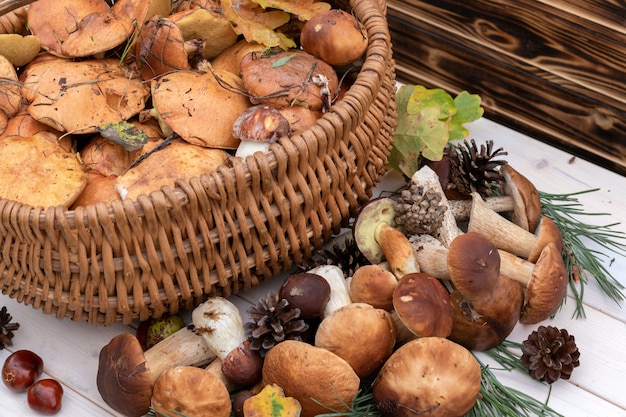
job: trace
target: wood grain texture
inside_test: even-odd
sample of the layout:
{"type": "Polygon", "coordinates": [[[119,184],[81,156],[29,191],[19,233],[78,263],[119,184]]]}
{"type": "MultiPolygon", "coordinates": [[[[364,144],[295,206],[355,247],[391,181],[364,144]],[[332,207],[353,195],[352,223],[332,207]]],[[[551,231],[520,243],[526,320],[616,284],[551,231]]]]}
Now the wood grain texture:
{"type": "Polygon", "coordinates": [[[626,33],[604,25],[617,9],[622,11],[614,21],[625,18],[626,6],[623,2],[599,2],[595,10],[591,0],[576,2],[577,9],[560,7],[562,2],[519,1],[514,3],[502,1],[401,1],[389,0],[388,17],[391,30],[399,81],[443,88],[451,92],[466,90],[480,94],[483,99],[487,117],[620,173],[626,175],[626,33]]]}

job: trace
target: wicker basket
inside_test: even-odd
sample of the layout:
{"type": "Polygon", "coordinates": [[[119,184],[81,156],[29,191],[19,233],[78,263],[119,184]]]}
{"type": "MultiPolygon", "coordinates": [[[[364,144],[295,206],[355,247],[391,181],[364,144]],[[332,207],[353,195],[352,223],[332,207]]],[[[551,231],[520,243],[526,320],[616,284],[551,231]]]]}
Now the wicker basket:
{"type": "MultiPolygon", "coordinates": [[[[370,197],[384,170],[391,147],[395,120],[395,76],[384,0],[352,0],[349,5],[367,29],[370,42],[364,64],[355,83],[341,100],[313,126],[300,135],[282,139],[271,153],[242,160],[234,158],[232,167],[221,166],[216,172],[186,181],[179,180],[174,188],[164,187],[134,201],[127,200],[67,210],[61,207],[37,208],[7,200],[0,200],[0,287],[3,293],[55,317],[106,325],[157,316],[195,307],[209,295],[227,296],[253,287],[301,262],[333,237],[370,197]]],[[[7,3],[26,3],[0,0],[0,11],[8,14],[7,3]]]]}

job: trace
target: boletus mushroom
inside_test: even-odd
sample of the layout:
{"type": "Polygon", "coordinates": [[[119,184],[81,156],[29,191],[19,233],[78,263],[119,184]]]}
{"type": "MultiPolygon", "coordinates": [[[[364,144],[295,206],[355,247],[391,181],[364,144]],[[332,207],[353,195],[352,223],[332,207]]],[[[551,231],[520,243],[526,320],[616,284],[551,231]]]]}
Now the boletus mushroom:
{"type": "Polygon", "coordinates": [[[190,366],[177,366],[164,371],[155,381],[151,401],[151,405],[157,415],[180,415],[198,417],[230,417],[232,409],[232,405],[229,392],[222,382],[213,374],[201,368],[190,366]]]}
{"type": "Polygon", "coordinates": [[[450,339],[472,350],[485,350],[500,344],[511,332],[519,320],[523,299],[523,289],[518,283],[500,274],[500,254],[494,244],[478,233],[470,232],[458,236],[451,242],[447,257],[448,269],[454,288],[450,295],[454,310],[454,321],[450,339]]]}
{"type": "Polygon", "coordinates": [[[366,51],[368,43],[368,36],[365,29],[352,14],[340,9],[331,9],[316,14],[303,25],[300,36],[300,40],[303,50],[320,58],[331,65],[341,67],[357,61],[366,51]]]}
{"type": "Polygon", "coordinates": [[[279,109],[296,105],[301,105],[313,110],[328,109],[332,100],[332,96],[337,90],[339,82],[336,72],[331,66],[320,59],[301,50],[290,50],[267,56],[252,51],[242,59],[240,68],[244,87],[250,93],[253,104],[265,103],[279,109]]]}
{"type": "Polygon", "coordinates": [[[320,348],[301,341],[289,340],[277,344],[268,351],[264,360],[262,385],[275,384],[283,388],[285,395],[297,399],[302,406],[301,417],[313,417],[331,410],[347,411],[347,407],[351,405],[359,390],[360,380],[348,362],[326,349],[320,348]]]}
{"type": "Polygon", "coordinates": [[[354,239],[361,253],[373,264],[378,264],[384,260],[388,262],[391,272],[399,279],[406,274],[414,272],[420,272],[420,267],[413,248],[406,235],[395,227],[395,202],[389,198],[379,198],[370,201],[360,211],[354,223],[353,228],[354,239]]]}
{"type": "Polygon", "coordinates": [[[432,417],[462,417],[473,407],[479,395],[481,383],[481,367],[470,351],[460,345],[442,337],[426,337],[410,341],[396,350],[386,362],[373,383],[373,397],[380,412],[384,415],[399,417],[427,416],[432,417]]]}
{"type": "Polygon", "coordinates": [[[389,312],[364,303],[351,303],[334,311],[333,313],[322,320],[315,334],[315,346],[329,350],[348,362],[357,375],[361,378],[367,378],[375,374],[392,353],[396,340],[395,328],[389,312]]]}
{"type": "Polygon", "coordinates": [[[399,280],[393,294],[394,315],[398,317],[397,326],[402,325],[417,337],[428,337],[432,336],[443,337],[449,337],[453,327],[453,308],[448,291],[438,279],[426,273],[412,273],[406,275],[399,280]]]}
{"type": "Polygon", "coordinates": [[[216,357],[208,348],[201,337],[187,327],[185,327],[144,352],[138,339],[130,333],[121,334],[115,337],[101,349],[96,380],[98,390],[103,400],[114,410],[128,417],[141,417],[149,411],[154,384],[158,376],[170,368],[181,365],[200,366],[210,362],[216,357]]]}

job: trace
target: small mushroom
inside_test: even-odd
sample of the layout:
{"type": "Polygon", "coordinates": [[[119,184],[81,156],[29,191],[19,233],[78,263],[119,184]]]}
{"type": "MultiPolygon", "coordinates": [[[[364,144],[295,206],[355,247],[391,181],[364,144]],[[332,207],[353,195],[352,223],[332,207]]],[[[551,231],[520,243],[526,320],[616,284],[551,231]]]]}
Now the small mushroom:
{"type": "MultiPolygon", "coordinates": [[[[8,59],[1,55],[0,56],[0,85],[2,88],[2,94],[0,94],[0,113],[5,117],[7,121],[18,113],[20,109],[20,104],[22,97],[20,84],[18,82],[18,78],[16,70],[12,63],[8,59]]],[[[0,125],[0,134],[6,129],[6,122],[4,125],[0,125]]]]}
{"type": "Polygon", "coordinates": [[[319,275],[327,281],[330,287],[330,295],[325,307],[320,317],[323,318],[329,315],[334,311],[352,302],[349,292],[349,288],[342,269],[335,265],[320,265],[306,272],[319,275]]]}
{"type": "Polygon", "coordinates": [[[230,417],[232,409],[232,405],[229,392],[222,382],[214,375],[201,368],[190,366],[177,366],[164,371],[156,380],[152,394],[151,405],[157,415],[170,415],[174,412],[180,415],[199,417],[230,417]]]}
{"type": "Polygon", "coordinates": [[[542,217],[542,209],[539,194],[536,188],[527,178],[517,171],[510,164],[506,164],[499,169],[505,180],[504,187],[504,191],[506,195],[510,196],[514,203],[511,217],[511,221],[519,226],[532,233],[535,231],[542,217]]]}
{"type": "Polygon", "coordinates": [[[562,303],[567,291],[568,278],[566,268],[559,247],[553,243],[548,243],[543,249],[539,257],[534,264],[508,253],[499,250],[502,259],[501,274],[522,284],[526,290],[521,315],[519,321],[524,324],[535,324],[548,318],[557,310],[562,303]]]}
{"type": "Polygon", "coordinates": [[[413,340],[398,348],[387,361],[373,383],[373,397],[381,414],[397,417],[410,417],[420,415],[432,417],[462,417],[473,407],[480,393],[481,381],[481,367],[473,355],[465,348],[447,339],[439,337],[426,337],[413,340]]]}
{"type": "Polygon", "coordinates": [[[127,333],[116,336],[105,346],[100,351],[98,368],[96,380],[98,390],[103,400],[114,410],[128,417],[142,416],[148,412],[155,381],[165,370],[180,365],[198,366],[205,365],[213,360],[215,356],[208,348],[200,336],[196,335],[194,331],[186,327],[144,352],[139,341],[134,335],[127,333]]]}
{"type": "Polygon", "coordinates": [[[258,353],[246,348],[245,343],[247,339],[241,315],[237,307],[224,297],[212,297],[194,309],[192,313],[192,320],[196,331],[204,340],[210,351],[214,353],[217,357],[215,364],[220,363],[220,370],[217,366],[212,364],[211,369],[228,387],[234,388],[229,382],[234,383],[238,382],[247,385],[256,378],[260,379],[260,369],[263,361],[257,359],[258,353]]]}
{"type": "Polygon", "coordinates": [[[321,317],[330,298],[331,290],[330,283],[320,275],[308,272],[303,272],[289,275],[283,282],[278,293],[278,298],[287,300],[290,306],[300,310],[300,317],[306,320],[321,317]]]}
{"type": "Polygon", "coordinates": [[[375,374],[392,353],[396,340],[395,328],[389,312],[375,308],[368,304],[362,303],[351,303],[334,311],[333,313],[322,320],[315,335],[315,346],[329,350],[348,362],[356,374],[361,378],[367,378],[375,374]]]}
{"type": "Polygon", "coordinates": [[[438,279],[425,273],[414,273],[405,275],[399,282],[393,294],[394,314],[399,318],[399,322],[411,332],[416,337],[428,337],[432,336],[443,337],[448,337],[452,331],[453,323],[453,308],[448,291],[438,279]]]}
{"type": "Polygon", "coordinates": [[[406,235],[394,226],[395,211],[393,199],[388,198],[378,198],[371,201],[362,208],[355,221],[353,227],[354,240],[362,254],[373,264],[378,264],[385,259],[388,263],[392,273],[399,279],[406,274],[420,271],[420,267],[415,256],[414,250],[406,235]]]}
{"type": "Polygon", "coordinates": [[[363,265],[356,270],[349,281],[349,291],[352,302],[356,303],[360,302],[369,304],[376,308],[380,308],[390,312],[393,310],[393,294],[398,282],[397,278],[391,272],[384,268],[378,263],[373,265],[363,265]]]}
{"type": "Polygon", "coordinates": [[[454,321],[450,339],[472,350],[484,350],[498,345],[509,335],[519,320],[523,299],[523,291],[520,285],[500,273],[500,256],[496,247],[486,238],[475,232],[469,232],[456,237],[450,246],[447,258],[449,274],[454,287],[450,295],[455,311],[454,321]]]}
{"type": "Polygon", "coordinates": [[[348,362],[326,349],[320,348],[301,341],[288,340],[278,344],[269,350],[265,356],[263,368],[263,385],[276,384],[284,389],[285,396],[296,398],[302,406],[301,417],[311,417],[328,412],[328,410],[347,411],[347,407],[351,405],[359,390],[360,380],[348,362]]]}
{"type": "Polygon", "coordinates": [[[468,227],[468,231],[479,233],[491,241],[500,249],[520,256],[534,263],[538,258],[544,246],[552,241],[560,251],[562,247],[562,238],[558,227],[554,221],[546,216],[542,217],[536,232],[532,233],[506,219],[498,213],[488,209],[480,195],[472,192],[472,210],[468,227]]]}
{"type": "Polygon", "coordinates": [[[248,108],[242,112],[240,116],[235,120],[232,126],[232,133],[234,137],[240,140],[235,156],[243,158],[252,155],[256,152],[268,152],[271,144],[276,143],[280,138],[289,134],[290,130],[290,125],[287,119],[276,109],[270,105],[260,104],[248,108]]]}

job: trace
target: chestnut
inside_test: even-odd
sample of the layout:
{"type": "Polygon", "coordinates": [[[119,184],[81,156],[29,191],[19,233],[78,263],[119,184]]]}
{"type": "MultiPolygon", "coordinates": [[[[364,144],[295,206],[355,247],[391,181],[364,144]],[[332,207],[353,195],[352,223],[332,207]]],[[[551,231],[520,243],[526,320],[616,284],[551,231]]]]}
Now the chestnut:
{"type": "Polygon", "coordinates": [[[341,67],[357,61],[366,51],[368,43],[368,36],[363,26],[350,13],[337,9],[331,9],[315,15],[303,25],[300,36],[302,49],[312,55],[316,56],[332,66],[341,67]]]}
{"type": "Polygon", "coordinates": [[[33,384],[28,390],[27,397],[27,401],[30,408],[42,414],[50,415],[55,414],[61,409],[62,405],[63,387],[56,379],[42,379],[33,384]]]}
{"type": "Polygon", "coordinates": [[[13,392],[24,392],[40,377],[43,372],[44,364],[42,358],[30,350],[18,350],[10,355],[5,361],[2,370],[2,378],[5,385],[13,392]]]}

